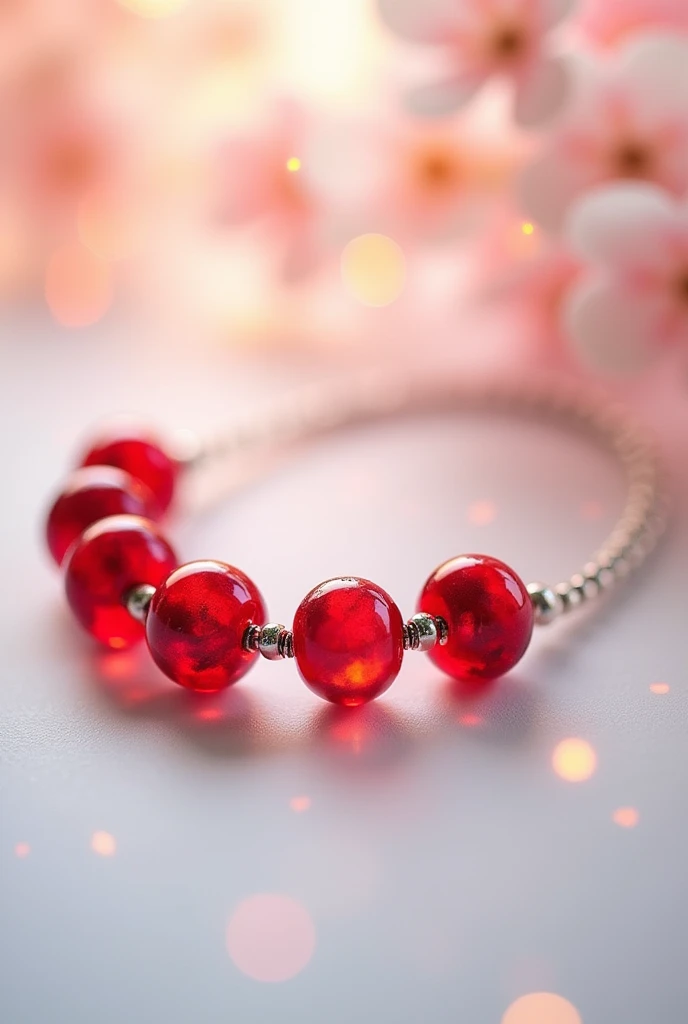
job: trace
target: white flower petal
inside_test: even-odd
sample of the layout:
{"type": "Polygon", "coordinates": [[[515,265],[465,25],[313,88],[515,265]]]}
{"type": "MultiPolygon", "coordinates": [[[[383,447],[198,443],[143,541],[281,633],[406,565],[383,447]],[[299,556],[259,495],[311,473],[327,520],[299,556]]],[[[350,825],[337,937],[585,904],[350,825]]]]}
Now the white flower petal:
{"type": "Polygon", "coordinates": [[[567,210],[571,203],[589,184],[584,170],[579,166],[565,160],[557,151],[549,151],[537,160],[524,168],[516,182],[516,194],[524,214],[549,232],[558,233],[562,228],[567,210]]]}
{"type": "Polygon", "coordinates": [[[565,233],[572,248],[587,260],[621,266],[641,262],[645,265],[661,258],[666,251],[665,241],[677,219],[678,207],[667,194],[657,187],[643,183],[619,183],[598,188],[585,196],[572,207],[567,218],[565,233]]]}
{"type": "Polygon", "coordinates": [[[542,4],[543,12],[543,22],[545,26],[549,28],[555,26],[567,17],[573,10],[576,4],[576,0],[543,0],[542,4]]]}
{"type": "Polygon", "coordinates": [[[406,40],[414,42],[439,44],[446,41],[447,30],[458,22],[456,0],[378,0],[377,4],[380,17],[386,26],[397,35],[406,40]]]}
{"type": "Polygon", "coordinates": [[[443,117],[453,113],[467,103],[475,94],[482,83],[482,78],[467,77],[457,77],[418,87],[408,92],[404,100],[404,104],[408,112],[421,117],[443,117]]]}
{"type": "Polygon", "coordinates": [[[563,58],[544,58],[527,77],[521,80],[517,88],[514,111],[516,121],[523,127],[531,127],[549,120],[561,110],[567,97],[570,79],[567,66],[563,58]]]}
{"type": "Polygon", "coordinates": [[[654,336],[660,313],[655,302],[640,299],[627,287],[605,277],[592,277],[584,280],[573,287],[563,308],[563,325],[575,351],[585,364],[599,371],[610,373],[634,373],[645,367],[659,350],[654,336]]]}

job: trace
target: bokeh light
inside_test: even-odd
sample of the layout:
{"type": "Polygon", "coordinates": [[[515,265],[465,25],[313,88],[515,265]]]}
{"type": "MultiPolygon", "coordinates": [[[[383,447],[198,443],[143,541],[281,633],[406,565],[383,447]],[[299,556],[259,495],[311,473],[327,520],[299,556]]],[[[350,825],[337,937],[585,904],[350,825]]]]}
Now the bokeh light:
{"type": "Polygon", "coordinates": [[[580,782],[588,780],[595,772],[597,765],[597,756],[593,747],[588,741],[580,738],[568,738],[558,743],[554,750],[552,757],[552,765],[555,772],[559,777],[568,782],[580,782]]]}
{"type": "Polygon", "coordinates": [[[501,1024],[583,1024],[582,1018],[574,1005],[558,994],[546,992],[538,992],[524,995],[513,1002],[508,1008],[502,1018],[501,1024]]]}
{"type": "Polygon", "coordinates": [[[662,682],[657,682],[650,685],[650,691],[657,695],[666,695],[670,690],[669,684],[662,682]]]}
{"type": "Polygon", "coordinates": [[[405,278],[405,261],[403,251],[393,239],[381,234],[371,233],[354,238],[346,245],[341,258],[341,273],[344,286],[351,295],[366,306],[387,306],[397,299],[402,291],[405,278]]]}
{"type": "Polygon", "coordinates": [[[311,808],[311,798],[305,795],[293,797],[290,801],[290,808],[297,813],[303,813],[311,808]]]}
{"type": "Polygon", "coordinates": [[[297,157],[292,156],[288,159],[286,163],[287,170],[290,172],[298,172],[301,168],[301,160],[297,157]]]}
{"type": "Polygon", "coordinates": [[[315,927],[310,915],[303,905],[289,896],[278,894],[256,894],[241,902],[230,918],[226,932],[226,948],[233,962],[240,971],[255,980],[263,982],[282,982],[294,977],[307,966],[315,950],[316,936],[315,927]]]}
{"type": "Polygon", "coordinates": [[[113,835],[105,831],[97,831],[93,833],[91,840],[91,847],[93,852],[103,857],[111,857],[115,855],[116,851],[116,841],[113,835]]]}
{"type": "Polygon", "coordinates": [[[615,824],[623,828],[632,829],[639,823],[639,813],[636,808],[629,806],[617,808],[613,813],[612,817],[615,824]]]}
{"type": "Polygon", "coordinates": [[[29,855],[31,851],[30,843],[25,842],[19,842],[15,845],[14,852],[16,857],[20,859],[26,859],[29,855]]]}
{"type": "Polygon", "coordinates": [[[497,507],[494,502],[487,500],[472,502],[468,509],[468,521],[474,525],[487,525],[495,520],[497,515],[497,507]]]}

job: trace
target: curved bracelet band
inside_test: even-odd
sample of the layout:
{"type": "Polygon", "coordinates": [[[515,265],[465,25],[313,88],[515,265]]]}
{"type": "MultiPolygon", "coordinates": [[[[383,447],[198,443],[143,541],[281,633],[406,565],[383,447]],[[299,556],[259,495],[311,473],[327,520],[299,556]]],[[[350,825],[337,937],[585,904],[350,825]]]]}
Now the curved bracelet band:
{"type": "Polygon", "coordinates": [[[384,693],[399,672],[404,650],[425,650],[439,667],[456,678],[493,679],[510,670],[527,650],[534,624],[544,626],[602,593],[645,559],[665,528],[667,506],[661,462],[651,437],[622,409],[569,385],[543,383],[467,382],[436,378],[393,381],[387,375],[304,389],[229,433],[201,442],[186,439],[185,452],[174,454],[145,434],[126,432],[103,438],[89,450],[48,513],[47,542],[56,561],[63,566],[68,601],[81,625],[109,647],[124,648],[145,637],[155,662],[173,680],[195,691],[216,691],[234,682],[246,672],[259,653],[270,660],[293,657],[306,684],[323,698],[351,707],[384,693]],[[475,409],[484,407],[553,419],[581,429],[615,454],[627,476],[627,499],[619,520],[592,559],[569,578],[557,584],[525,583],[504,563],[485,555],[460,555],[442,564],[425,582],[415,614],[405,622],[393,599],[375,583],[355,577],[333,578],[312,589],[297,609],[292,629],[268,621],[259,589],[240,569],[209,559],[181,565],[156,523],[170,505],[178,477],[216,463],[261,465],[280,450],[343,427],[406,413],[475,409]]]}

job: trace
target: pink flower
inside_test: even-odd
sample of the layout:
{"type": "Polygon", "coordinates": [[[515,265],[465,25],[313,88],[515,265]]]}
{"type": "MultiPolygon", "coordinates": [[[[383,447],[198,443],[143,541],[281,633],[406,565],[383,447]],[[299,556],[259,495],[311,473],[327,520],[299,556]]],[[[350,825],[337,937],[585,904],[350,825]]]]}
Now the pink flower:
{"type": "Polygon", "coordinates": [[[586,0],[576,20],[576,24],[591,42],[604,46],[613,46],[628,35],[649,29],[671,29],[688,30],[688,4],[683,0],[586,0]]]}
{"type": "Polygon", "coordinates": [[[649,180],[678,196],[688,188],[688,41],[659,36],[642,38],[626,47],[615,59],[593,63],[582,61],[578,63],[573,95],[566,117],[550,135],[539,158],[524,171],[519,186],[520,197],[525,214],[550,231],[559,231],[570,203],[588,189],[604,182],[624,178],[649,180]]]}
{"type": "Polygon", "coordinates": [[[680,343],[688,345],[688,200],[677,201],[653,185],[628,183],[604,187],[591,193],[572,210],[567,233],[573,247],[589,265],[586,273],[571,291],[564,314],[565,324],[574,343],[587,359],[600,367],[621,370],[637,369],[652,357],[680,343]]]}
{"type": "Polygon", "coordinates": [[[321,191],[346,219],[347,237],[358,232],[380,231],[390,235],[407,250],[417,244],[433,244],[451,241],[482,223],[490,204],[508,183],[521,156],[521,147],[516,141],[469,125],[452,122],[421,122],[390,116],[385,112],[369,120],[331,125],[330,138],[320,139],[320,156],[309,168],[321,191]]]}
{"type": "Polygon", "coordinates": [[[409,106],[417,114],[434,115],[450,113],[471,99],[486,81],[496,75],[504,76],[513,83],[515,90],[515,117],[519,124],[527,126],[543,122],[555,114],[563,104],[567,90],[566,66],[550,51],[548,34],[571,10],[574,0],[377,0],[381,17],[390,29],[405,40],[443,48],[447,58],[448,72],[444,80],[415,90],[409,97],[409,106]]]}
{"type": "Polygon", "coordinates": [[[284,102],[278,104],[268,123],[252,134],[238,135],[225,142],[219,152],[215,169],[216,185],[215,215],[219,223],[226,226],[237,226],[260,222],[264,226],[269,238],[279,246],[282,276],[288,281],[300,280],[314,271],[323,258],[325,245],[321,219],[322,205],[318,192],[308,175],[305,151],[310,144],[306,113],[295,104],[284,102]]]}
{"type": "Polygon", "coordinates": [[[119,142],[112,125],[107,123],[101,112],[96,112],[80,104],[60,104],[46,108],[25,124],[19,133],[18,168],[22,173],[27,195],[45,213],[72,215],[77,204],[91,191],[110,184],[116,174],[116,153],[119,142]]]}

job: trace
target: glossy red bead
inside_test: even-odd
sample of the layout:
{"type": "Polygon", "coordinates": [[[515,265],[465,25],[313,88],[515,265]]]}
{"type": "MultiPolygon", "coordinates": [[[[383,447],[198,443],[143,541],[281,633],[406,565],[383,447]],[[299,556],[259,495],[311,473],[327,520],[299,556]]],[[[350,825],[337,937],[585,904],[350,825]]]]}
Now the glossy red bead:
{"type": "Polygon", "coordinates": [[[528,646],[533,628],[533,608],[525,586],[515,572],[502,562],[488,556],[470,554],[457,557],[441,565],[428,579],[419,598],[418,609],[444,619],[448,626],[448,642],[442,646],[438,644],[428,652],[435,664],[446,673],[458,679],[493,679],[507,672],[520,660],[528,646]]]}
{"type": "Polygon", "coordinates": [[[178,473],[178,464],[168,455],[154,438],[141,434],[126,431],[116,435],[112,434],[97,441],[84,457],[81,464],[85,466],[104,465],[114,466],[123,470],[144,483],[151,491],[158,505],[158,514],[165,512],[172,502],[178,473]]]}
{"type": "Polygon", "coordinates": [[[264,625],[266,613],[261,595],[254,583],[240,570],[220,562],[207,560],[189,563],[178,568],[165,580],[152,599],[146,622],[146,638],[153,658],[162,671],[177,683],[192,690],[210,692],[219,690],[235,682],[247,672],[258,655],[243,648],[244,634],[250,624],[264,625]]]}
{"type": "Polygon", "coordinates": [[[403,620],[398,607],[384,590],[363,578],[335,578],[320,584],[305,597],[297,610],[293,627],[294,655],[302,678],[314,692],[333,703],[353,707],[374,699],[389,687],[399,672],[403,655],[403,620]]]}
{"type": "Polygon", "coordinates": [[[86,528],[100,519],[119,514],[130,514],[151,518],[156,514],[156,503],[149,489],[141,482],[122,470],[109,466],[91,466],[73,471],[64,488],[53,504],[47,517],[46,536],[48,547],[55,561],[61,564],[68,549],[86,528]]]}
{"type": "Polygon", "coordinates": [[[68,601],[74,613],[85,629],[103,644],[118,649],[129,647],[144,636],[144,626],[130,615],[123,603],[127,593],[136,585],[147,584],[158,587],[178,563],[173,550],[152,521],[132,515],[119,515],[100,520],[87,528],[69,552],[65,565],[65,584],[68,601]]]}

